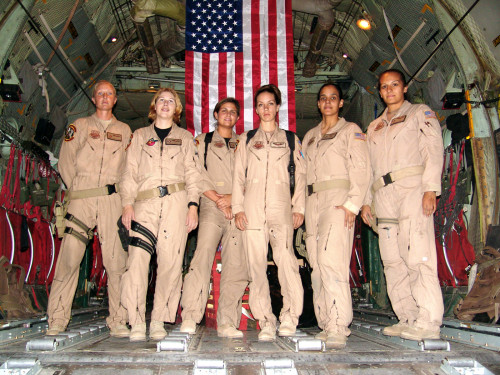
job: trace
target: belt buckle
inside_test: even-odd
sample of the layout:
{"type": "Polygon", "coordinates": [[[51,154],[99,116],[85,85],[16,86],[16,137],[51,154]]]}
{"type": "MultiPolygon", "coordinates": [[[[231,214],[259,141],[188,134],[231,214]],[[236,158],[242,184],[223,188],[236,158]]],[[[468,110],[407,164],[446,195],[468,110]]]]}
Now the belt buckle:
{"type": "Polygon", "coordinates": [[[116,193],[116,188],[115,184],[110,184],[106,185],[108,191],[108,195],[110,195],[116,193]]]}
{"type": "Polygon", "coordinates": [[[312,185],[307,185],[308,196],[312,195],[314,192],[313,185],[311,184],[312,185]]]}
{"type": "Polygon", "coordinates": [[[382,178],[384,182],[384,186],[386,186],[393,183],[394,181],[392,179],[391,174],[390,172],[382,176],[382,178]]]}
{"type": "Polygon", "coordinates": [[[159,194],[160,199],[161,198],[167,195],[168,195],[168,191],[167,186],[158,186],[160,196],[159,194]]]}

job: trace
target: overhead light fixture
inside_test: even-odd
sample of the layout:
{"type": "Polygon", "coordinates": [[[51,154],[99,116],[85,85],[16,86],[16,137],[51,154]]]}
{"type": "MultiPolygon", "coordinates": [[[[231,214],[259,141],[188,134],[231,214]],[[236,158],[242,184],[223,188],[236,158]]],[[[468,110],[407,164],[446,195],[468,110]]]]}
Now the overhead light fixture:
{"type": "Polygon", "coordinates": [[[118,38],[116,36],[112,36],[108,38],[107,42],[109,43],[113,43],[117,42],[118,38]]]}
{"type": "Polygon", "coordinates": [[[149,81],[148,85],[149,89],[159,89],[160,87],[160,83],[155,81],[149,81]]]}
{"type": "Polygon", "coordinates": [[[371,24],[369,20],[365,18],[359,18],[356,23],[356,24],[360,29],[365,30],[370,30],[371,28],[371,24]]]}

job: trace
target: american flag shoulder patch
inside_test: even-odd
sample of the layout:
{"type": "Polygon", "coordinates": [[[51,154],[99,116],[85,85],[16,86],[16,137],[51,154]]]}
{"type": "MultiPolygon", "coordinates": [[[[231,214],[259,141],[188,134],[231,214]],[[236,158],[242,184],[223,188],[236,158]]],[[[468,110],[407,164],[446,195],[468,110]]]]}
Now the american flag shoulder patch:
{"type": "Polygon", "coordinates": [[[437,118],[435,112],[433,111],[425,111],[424,114],[426,119],[435,118],[435,119],[437,118]]]}
{"type": "Polygon", "coordinates": [[[354,138],[355,140],[359,140],[366,141],[366,135],[363,133],[354,133],[354,138]]]}

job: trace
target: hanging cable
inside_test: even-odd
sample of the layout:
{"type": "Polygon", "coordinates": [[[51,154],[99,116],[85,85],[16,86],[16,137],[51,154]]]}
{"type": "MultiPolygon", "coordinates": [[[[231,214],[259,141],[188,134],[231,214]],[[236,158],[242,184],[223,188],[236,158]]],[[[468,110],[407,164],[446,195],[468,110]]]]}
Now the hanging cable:
{"type": "Polygon", "coordinates": [[[455,25],[436,46],[429,56],[427,58],[420,66],[417,70],[410,78],[407,82],[411,82],[420,72],[427,64],[429,61],[437,51],[444,43],[450,35],[461,23],[465,18],[472,10],[475,6],[480,0],[476,0],[466,12],[455,25]]]}

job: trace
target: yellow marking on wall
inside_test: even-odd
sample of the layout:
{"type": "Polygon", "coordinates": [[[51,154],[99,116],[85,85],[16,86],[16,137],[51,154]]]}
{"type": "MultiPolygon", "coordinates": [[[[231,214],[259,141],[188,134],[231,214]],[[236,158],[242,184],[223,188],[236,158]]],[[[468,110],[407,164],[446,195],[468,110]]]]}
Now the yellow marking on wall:
{"type": "MultiPolygon", "coordinates": [[[[469,122],[469,126],[470,132],[469,136],[470,138],[474,138],[474,127],[472,113],[471,109],[471,105],[470,103],[466,103],[467,110],[469,122]]],[[[470,100],[470,95],[469,90],[466,90],[465,93],[465,97],[467,102],[471,101],[470,100]]]]}
{"type": "Polygon", "coordinates": [[[31,125],[33,128],[36,128],[36,123],[37,117],[35,116],[31,125]]]}
{"type": "Polygon", "coordinates": [[[421,13],[425,13],[427,11],[431,11],[429,12],[434,13],[432,8],[427,4],[425,4],[421,10],[421,13]]]}
{"type": "Polygon", "coordinates": [[[440,116],[438,112],[436,110],[435,112],[436,116],[438,120],[440,123],[444,120],[445,120],[445,116],[440,116]]]}
{"type": "Polygon", "coordinates": [[[26,107],[26,105],[27,104],[23,105],[22,109],[17,109],[17,112],[20,114],[18,115],[23,115],[24,112],[26,107]]]}
{"type": "Polygon", "coordinates": [[[366,86],[365,88],[367,92],[371,93],[369,94],[374,94],[374,93],[369,86],[366,86]]]}
{"type": "Polygon", "coordinates": [[[78,60],[84,60],[83,56],[79,55],[81,56],[77,56],[77,57],[73,59],[73,63],[74,62],[78,60]]]}
{"type": "Polygon", "coordinates": [[[381,63],[382,66],[387,64],[391,64],[391,61],[387,60],[383,60],[381,63]]]}
{"type": "Polygon", "coordinates": [[[71,38],[69,38],[68,43],[64,48],[64,50],[65,50],[70,47],[73,43],[73,39],[71,38]]]}

